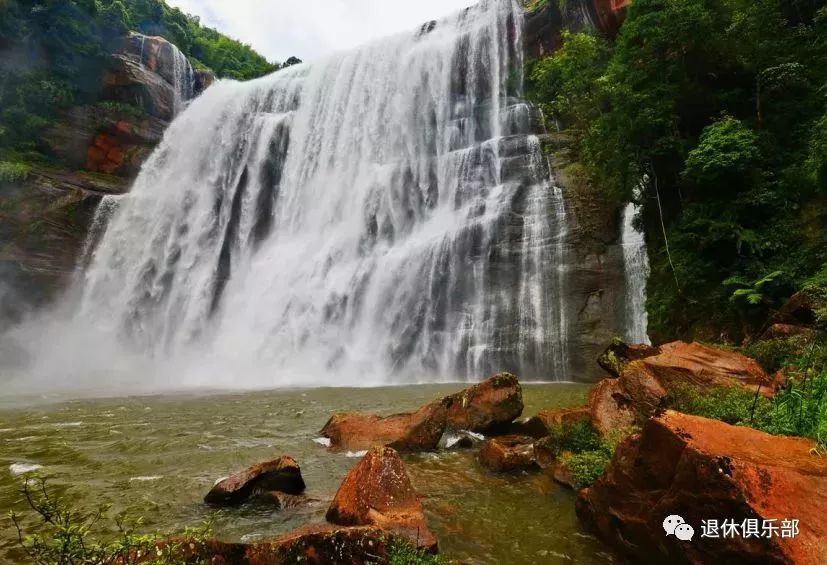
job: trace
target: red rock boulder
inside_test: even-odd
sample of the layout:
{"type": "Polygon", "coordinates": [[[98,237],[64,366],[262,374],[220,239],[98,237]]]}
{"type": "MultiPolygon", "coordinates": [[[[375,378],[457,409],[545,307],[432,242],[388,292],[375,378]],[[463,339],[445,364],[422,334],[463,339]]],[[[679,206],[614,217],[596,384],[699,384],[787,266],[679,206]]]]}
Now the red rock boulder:
{"type": "Polygon", "coordinates": [[[772,395],[773,380],[760,366],[757,362],[739,353],[712,348],[696,343],[678,342],[662,345],[660,353],[632,361],[626,365],[618,379],[607,379],[598,383],[591,393],[589,406],[593,423],[596,429],[605,434],[614,429],[625,427],[635,423],[641,425],[661,407],[668,394],[680,387],[690,386],[704,389],[720,387],[737,387],[753,391],[760,385],[762,394],[772,395]]]}
{"type": "Polygon", "coordinates": [[[628,428],[634,424],[637,418],[636,411],[631,398],[624,390],[620,380],[614,379],[605,379],[595,385],[590,394],[589,403],[590,418],[595,429],[604,436],[614,430],[628,428]]]}
{"type": "Polygon", "coordinates": [[[537,467],[534,452],[534,438],[529,436],[507,435],[494,438],[485,442],[478,455],[479,462],[489,470],[497,472],[506,472],[533,469],[537,467]]]}
{"type": "Polygon", "coordinates": [[[289,495],[298,495],[304,491],[305,485],[299,466],[293,458],[288,456],[282,456],[277,459],[255,465],[241,472],[221,480],[215,485],[205,497],[205,503],[224,506],[240,504],[255,495],[272,491],[289,495]]]}
{"type": "Polygon", "coordinates": [[[523,407],[522,390],[516,377],[508,373],[501,373],[478,384],[445,398],[444,401],[447,407],[447,424],[449,428],[487,434],[507,429],[510,424],[522,414],[523,407]]]}
{"type": "Polygon", "coordinates": [[[445,404],[440,401],[435,401],[412,413],[399,414],[385,417],[356,412],[335,414],[325,425],[320,434],[330,439],[332,448],[353,449],[366,449],[373,446],[388,446],[401,451],[420,451],[431,450],[436,448],[445,430],[447,413],[445,404]]]}
{"type": "Polygon", "coordinates": [[[527,435],[536,439],[540,439],[551,434],[554,430],[563,430],[568,429],[572,426],[590,421],[590,411],[588,406],[583,407],[540,410],[535,416],[513,422],[509,427],[509,435],[527,435]]]}
{"type": "Polygon", "coordinates": [[[405,536],[419,547],[434,551],[437,549],[437,540],[427,527],[423,507],[412,485],[403,462],[395,450],[387,447],[373,447],[346,476],[326,514],[328,522],[342,526],[370,525],[405,536]]]}
{"type": "Polygon", "coordinates": [[[632,436],[620,444],[608,469],[591,487],[580,491],[576,512],[586,527],[634,563],[782,563],[812,565],[827,563],[827,523],[823,518],[827,502],[827,459],[812,454],[815,443],[807,439],[768,435],[750,428],[733,426],[717,421],[668,411],[647,422],[641,433],[632,436]],[[705,520],[717,520],[719,525],[725,518],[741,525],[748,521],[758,524],[763,537],[737,535],[710,537],[703,536],[705,520]],[[676,514],[694,529],[695,534],[690,543],[665,534],[663,526],[664,518],[676,514]],[[798,520],[799,534],[794,537],[781,537],[783,520],[798,520]],[[774,520],[775,530],[764,530],[765,520],[774,520]]]}

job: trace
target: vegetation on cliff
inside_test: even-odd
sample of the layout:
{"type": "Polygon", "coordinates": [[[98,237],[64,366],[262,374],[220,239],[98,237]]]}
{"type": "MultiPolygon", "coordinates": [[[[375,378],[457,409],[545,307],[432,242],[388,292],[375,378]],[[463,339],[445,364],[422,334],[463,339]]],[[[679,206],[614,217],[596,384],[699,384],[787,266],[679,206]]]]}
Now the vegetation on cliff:
{"type": "Polygon", "coordinates": [[[616,39],[581,33],[565,34],[563,47],[551,56],[528,63],[528,94],[541,104],[550,123],[573,134],[575,154],[593,190],[611,197],[618,206],[634,198],[641,202],[652,264],[648,307],[651,333],[656,340],[691,337],[737,342],[762,327],[770,314],[787,296],[819,277],[827,260],[827,234],[822,228],[827,217],[827,108],[824,97],[827,86],[827,7],[819,0],[635,0],[616,39]]]}
{"type": "Polygon", "coordinates": [[[196,68],[209,68],[221,77],[249,79],[264,75],[278,68],[248,46],[201,25],[199,19],[168,6],[161,0],[0,0],[0,161],[11,163],[35,160],[43,151],[42,133],[56,118],[61,110],[74,105],[96,103],[100,94],[102,76],[113,52],[121,46],[124,35],[130,30],[163,37],[175,44],[191,61],[196,68]]]}

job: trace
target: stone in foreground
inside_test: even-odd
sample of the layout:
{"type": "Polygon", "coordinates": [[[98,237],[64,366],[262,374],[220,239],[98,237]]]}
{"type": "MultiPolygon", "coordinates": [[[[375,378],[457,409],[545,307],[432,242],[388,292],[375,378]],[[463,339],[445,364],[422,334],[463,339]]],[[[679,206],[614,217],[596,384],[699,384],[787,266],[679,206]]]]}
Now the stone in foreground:
{"type": "Polygon", "coordinates": [[[534,438],[528,436],[508,435],[491,439],[485,442],[478,455],[479,462],[489,470],[497,472],[506,472],[533,469],[537,467],[534,452],[534,438]]]}
{"type": "Polygon", "coordinates": [[[275,491],[289,495],[299,495],[304,491],[305,485],[299,466],[291,456],[282,456],[277,459],[255,465],[241,472],[224,479],[217,483],[206,496],[204,500],[208,504],[225,506],[241,504],[254,495],[265,492],[275,491]]]}
{"type": "Polygon", "coordinates": [[[375,446],[388,446],[401,451],[423,451],[432,450],[436,448],[445,430],[446,424],[446,408],[442,401],[435,401],[412,413],[400,414],[384,417],[362,413],[342,413],[333,415],[321,431],[321,435],[331,440],[331,447],[345,449],[365,449],[375,446]]]}
{"type": "Polygon", "coordinates": [[[516,377],[508,373],[501,373],[478,384],[445,398],[447,409],[447,424],[450,429],[466,430],[486,435],[507,429],[510,424],[522,414],[523,408],[522,389],[516,377]]]}
{"type": "Polygon", "coordinates": [[[423,507],[412,485],[403,462],[395,450],[387,447],[373,447],[346,476],[326,514],[328,522],[342,526],[374,526],[404,536],[418,547],[433,551],[437,550],[437,540],[427,527],[423,507]]]}
{"type": "Polygon", "coordinates": [[[669,411],[648,421],[642,431],[621,443],[609,467],[593,486],[580,492],[577,503],[577,513],[584,525],[634,563],[769,563],[811,565],[827,563],[827,522],[823,519],[827,505],[827,459],[810,453],[816,443],[806,439],[769,435],[750,428],[733,426],[717,421],[669,411]],[[760,529],[767,519],[778,528],[771,537],[702,537],[702,523],[708,519],[733,520],[740,525],[746,520],[757,520],[760,529]],[[692,541],[686,542],[665,534],[662,523],[665,518],[674,514],[681,516],[696,531],[692,541]],[[800,533],[795,537],[780,537],[782,520],[798,519],[800,533]]]}

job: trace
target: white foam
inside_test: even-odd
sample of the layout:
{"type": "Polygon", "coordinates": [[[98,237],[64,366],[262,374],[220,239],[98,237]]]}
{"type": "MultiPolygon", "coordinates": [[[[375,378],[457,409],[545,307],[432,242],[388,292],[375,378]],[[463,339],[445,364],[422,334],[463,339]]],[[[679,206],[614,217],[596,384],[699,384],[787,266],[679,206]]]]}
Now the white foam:
{"type": "Polygon", "coordinates": [[[330,447],[331,445],[331,439],[326,437],[318,437],[320,438],[315,438],[312,440],[315,444],[316,443],[325,447],[330,447]]]}
{"type": "Polygon", "coordinates": [[[24,463],[15,463],[9,466],[9,470],[12,475],[16,476],[33,472],[43,468],[43,466],[38,464],[24,463]]]}
{"type": "Polygon", "coordinates": [[[159,480],[163,478],[163,476],[140,476],[136,477],[129,478],[129,482],[149,482],[159,480]]]}

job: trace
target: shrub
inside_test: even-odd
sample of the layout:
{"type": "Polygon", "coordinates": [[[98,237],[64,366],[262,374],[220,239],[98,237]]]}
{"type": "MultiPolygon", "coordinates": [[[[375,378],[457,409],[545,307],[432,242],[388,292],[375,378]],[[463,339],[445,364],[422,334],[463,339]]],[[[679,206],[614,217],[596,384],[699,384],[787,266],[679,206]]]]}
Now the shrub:
{"type": "Polygon", "coordinates": [[[25,180],[31,171],[32,166],[26,163],[10,161],[0,161],[0,182],[9,183],[25,180]]]}
{"type": "Polygon", "coordinates": [[[735,425],[749,426],[771,434],[807,437],[818,441],[820,451],[827,448],[827,365],[825,361],[825,347],[814,343],[807,354],[798,358],[795,363],[785,367],[787,381],[771,400],[753,392],[738,388],[703,389],[691,386],[678,387],[667,397],[667,406],[677,411],[719,420],[735,425]]]}
{"type": "Polygon", "coordinates": [[[574,485],[577,489],[589,486],[595,482],[603,473],[613,457],[613,450],[602,449],[577,453],[566,453],[560,458],[569,470],[573,479],[574,485]]]}
{"type": "Polygon", "coordinates": [[[806,334],[797,336],[781,337],[751,343],[743,348],[744,354],[757,360],[766,371],[774,372],[793,362],[804,353],[812,340],[806,334]]]}
{"type": "Polygon", "coordinates": [[[602,443],[601,438],[589,421],[565,426],[556,426],[550,430],[550,438],[549,443],[555,455],[558,456],[565,452],[572,452],[577,453],[599,449],[602,443]]]}
{"type": "Polygon", "coordinates": [[[439,555],[434,555],[422,550],[418,549],[408,542],[396,536],[391,543],[389,550],[389,557],[388,561],[389,565],[447,565],[447,560],[443,557],[439,555]]]}
{"type": "MultiPolygon", "coordinates": [[[[39,520],[38,534],[26,535],[23,530],[21,517],[12,511],[11,518],[18,532],[19,543],[32,562],[42,565],[129,565],[133,564],[166,565],[203,562],[192,558],[194,551],[192,544],[201,544],[211,534],[213,520],[208,520],[203,526],[185,531],[182,537],[186,538],[188,547],[184,547],[182,542],[174,543],[169,538],[135,533],[122,516],[115,519],[118,534],[114,540],[102,541],[93,538],[93,533],[107,512],[109,507],[103,507],[93,514],[83,514],[74,510],[61,498],[49,490],[44,479],[36,477],[25,479],[21,492],[29,506],[39,520]]],[[[134,525],[140,525],[140,519],[134,525]]]]}
{"type": "Polygon", "coordinates": [[[559,426],[551,430],[548,444],[552,449],[555,455],[568,467],[573,479],[574,486],[579,489],[590,485],[603,473],[613,457],[617,446],[621,441],[637,430],[633,427],[614,430],[605,437],[600,435],[593,427],[590,422],[581,422],[576,424],[565,426],[559,426]]]}

